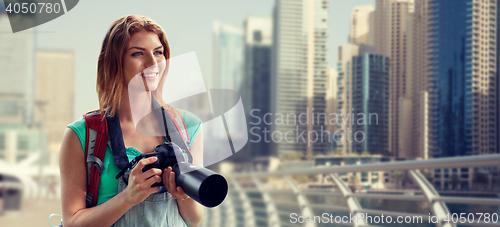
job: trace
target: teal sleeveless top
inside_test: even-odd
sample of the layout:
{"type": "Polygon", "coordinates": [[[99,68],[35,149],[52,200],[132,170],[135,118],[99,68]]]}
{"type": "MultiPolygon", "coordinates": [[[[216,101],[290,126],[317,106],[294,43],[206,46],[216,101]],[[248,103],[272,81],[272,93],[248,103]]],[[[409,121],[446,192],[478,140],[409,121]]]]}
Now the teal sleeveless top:
{"type": "MultiPolygon", "coordinates": [[[[106,149],[105,157],[103,161],[104,169],[100,176],[99,191],[97,206],[107,201],[114,196],[118,194],[119,180],[114,178],[120,171],[114,163],[113,155],[109,146],[106,149]]],[[[201,120],[193,114],[183,110],[179,110],[186,125],[190,141],[189,147],[191,147],[195,139],[201,128],[201,120]]],[[[82,151],[85,147],[86,134],[86,130],[85,121],[83,117],[82,118],[68,125],[77,135],[79,137],[82,147],[82,151]]],[[[133,147],[129,147],[125,149],[129,160],[130,161],[141,154],[138,150],[133,147]]]]}

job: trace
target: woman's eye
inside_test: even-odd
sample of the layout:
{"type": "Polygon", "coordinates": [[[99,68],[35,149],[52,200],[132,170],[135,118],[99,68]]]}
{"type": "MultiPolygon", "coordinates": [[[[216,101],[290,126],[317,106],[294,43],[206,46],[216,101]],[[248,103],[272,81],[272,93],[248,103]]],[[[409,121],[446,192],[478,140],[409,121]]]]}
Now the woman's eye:
{"type": "Polygon", "coordinates": [[[163,53],[163,51],[156,51],[155,54],[162,55],[163,53]]]}
{"type": "Polygon", "coordinates": [[[133,56],[138,56],[142,54],[141,52],[136,52],[131,55],[133,56]]]}

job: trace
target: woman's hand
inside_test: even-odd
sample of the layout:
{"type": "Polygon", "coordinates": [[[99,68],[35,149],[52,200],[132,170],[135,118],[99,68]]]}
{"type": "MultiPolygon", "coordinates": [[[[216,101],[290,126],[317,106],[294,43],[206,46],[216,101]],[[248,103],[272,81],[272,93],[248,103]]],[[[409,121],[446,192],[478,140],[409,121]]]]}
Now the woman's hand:
{"type": "Polygon", "coordinates": [[[141,202],[145,199],[151,194],[155,193],[159,191],[159,187],[151,187],[152,185],[161,181],[161,177],[162,171],[159,169],[153,168],[143,173],[142,170],[146,165],[156,162],[157,157],[151,157],[149,158],[140,160],[138,163],[130,172],[128,184],[124,191],[126,194],[127,202],[132,206],[137,204],[141,202]]]}
{"type": "Polygon", "coordinates": [[[163,180],[164,184],[168,191],[172,196],[175,199],[182,201],[190,197],[185,193],[181,187],[176,186],[175,179],[175,173],[173,172],[171,167],[169,167],[164,170],[163,175],[163,180]]]}

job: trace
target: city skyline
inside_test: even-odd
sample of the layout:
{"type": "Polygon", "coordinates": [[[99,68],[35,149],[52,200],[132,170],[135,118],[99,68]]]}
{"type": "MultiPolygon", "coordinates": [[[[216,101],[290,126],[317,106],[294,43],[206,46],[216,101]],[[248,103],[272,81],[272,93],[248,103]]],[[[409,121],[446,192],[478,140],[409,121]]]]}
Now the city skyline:
{"type": "Polygon", "coordinates": [[[11,34],[0,8],[0,67],[7,67],[0,79],[0,210],[21,210],[21,208],[2,204],[1,198],[51,198],[60,199],[59,151],[63,132],[67,125],[98,106],[95,84],[97,56],[105,31],[111,22],[124,14],[145,14],[164,27],[171,49],[170,79],[163,95],[188,91],[185,96],[164,95],[164,99],[174,107],[196,113],[202,121],[203,137],[203,165],[227,178],[231,192],[220,206],[207,210],[201,226],[287,225],[284,214],[291,212],[304,216],[312,216],[328,210],[360,213],[377,210],[381,214],[434,215],[443,217],[442,213],[479,212],[498,213],[500,183],[499,152],[500,131],[499,116],[500,104],[499,73],[500,57],[499,0],[385,0],[262,0],[243,2],[225,1],[167,4],[160,1],[133,5],[131,1],[98,2],[103,8],[92,8],[97,2],[82,2],[63,18],[23,32],[11,34]],[[175,65],[175,59],[186,53],[191,63],[175,65]],[[211,122],[221,127],[214,129],[204,123],[211,122]],[[208,89],[233,90],[230,94],[208,89]],[[228,111],[236,103],[240,108],[228,111]],[[194,69],[188,74],[184,67],[194,69]]]}
{"type": "MultiPolygon", "coordinates": [[[[133,14],[146,15],[157,21],[166,31],[172,50],[172,56],[176,56],[193,51],[197,54],[205,81],[211,79],[212,69],[212,22],[218,20],[229,25],[242,28],[246,17],[254,13],[272,15],[272,11],[275,1],[262,0],[256,1],[244,1],[234,2],[226,0],[215,3],[210,3],[202,1],[191,3],[178,2],[165,8],[152,8],[145,5],[138,5],[132,1],[122,1],[119,6],[112,2],[89,1],[81,2],[65,16],[26,31],[37,33],[37,44],[40,48],[74,50],[75,56],[75,86],[75,101],[74,120],[80,119],[83,113],[98,108],[98,102],[95,90],[95,83],[97,63],[97,58],[100,46],[106,30],[113,21],[126,14],[133,14]],[[99,17],[87,17],[88,10],[100,15],[99,17]],[[116,10],[110,11],[103,10],[110,7],[116,10]],[[166,9],[168,13],[160,13],[162,9],[166,9]],[[181,18],[182,23],[177,23],[178,19],[181,18]],[[130,8],[133,3],[136,7],[130,8]],[[96,3],[99,7],[95,8],[96,3]]],[[[329,25],[327,33],[331,34],[327,41],[327,46],[334,47],[346,42],[348,38],[350,11],[356,5],[374,4],[374,0],[339,1],[335,0],[330,0],[330,11],[328,15],[329,25]]],[[[334,68],[336,61],[336,48],[327,49],[328,60],[328,67],[334,68]]],[[[152,1],[147,5],[166,5],[161,1],[152,1]]]]}
{"type": "MultiPolygon", "coordinates": [[[[422,23],[417,23],[414,16],[419,13],[423,14],[421,5],[428,1],[421,0],[377,0],[374,9],[372,5],[360,4],[352,7],[349,17],[344,20],[350,25],[349,32],[349,40],[354,43],[361,44],[371,44],[375,45],[378,54],[382,52],[393,56],[391,66],[393,74],[390,78],[390,84],[389,88],[393,92],[389,92],[390,96],[389,110],[391,113],[389,116],[391,130],[389,130],[390,140],[389,150],[399,157],[406,157],[410,158],[421,157],[426,157],[430,151],[421,152],[432,143],[435,148],[435,141],[437,137],[429,138],[428,142],[402,143],[415,135],[420,135],[418,131],[425,130],[438,130],[430,126],[429,120],[425,121],[417,120],[422,117],[422,111],[433,106],[419,109],[419,106],[437,102],[434,95],[425,93],[427,85],[422,85],[422,76],[416,72],[420,67],[414,62],[419,62],[423,55],[416,46],[418,42],[422,43],[426,39],[418,40],[416,38],[424,34],[426,28],[418,27],[420,32],[416,32],[417,24],[422,27],[422,23]],[[373,28],[381,29],[382,31],[391,31],[390,39],[385,32],[372,32],[373,28]],[[416,131],[408,128],[417,125],[421,125],[423,121],[423,128],[416,131]],[[381,12],[390,12],[391,18],[376,16],[381,14],[381,12]],[[374,25],[371,23],[385,21],[386,27],[379,25],[374,25]],[[412,150],[412,147],[418,147],[416,152],[412,150]],[[381,38],[381,34],[387,36],[387,38],[381,38]],[[387,42],[387,40],[393,40],[395,42],[387,42]],[[406,58],[412,59],[411,63],[406,58]],[[412,83],[411,87],[408,83],[412,83]]],[[[488,139],[475,146],[484,146],[481,153],[487,153],[494,152],[496,145],[493,143],[497,136],[497,132],[492,135],[480,136],[488,139]]],[[[212,83],[212,87],[235,89],[240,82],[235,82],[230,85],[227,84],[227,80],[221,78],[213,81],[218,81],[219,85],[212,83]]],[[[490,103],[495,103],[496,98],[481,101],[481,108],[486,108],[491,109],[490,103]]],[[[495,117],[490,119],[481,118],[481,128],[490,128],[492,128],[483,122],[496,122],[495,117]]],[[[482,81],[480,86],[489,86],[497,82],[486,77],[480,80],[486,79],[489,81],[482,81]]],[[[331,66],[334,58],[329,58],[329,53],[323,59],[327,66],[331,66]]],[[[320,105],[316,107],[316,111],[323,112],[326,107],[320,105]]],[[[481,60],[481,62],[487,62],[496,61],[496,57],[481,60]]],[[[328,45],[328,41],[322,48],[329,49],[338,49],[328,45]]],[[[486,63],[477,67],[487,67],[491,68],[491,65],[486,63]]],[[[496,89],[489,87],[481,88],[495,92],[496,89]]],[[[326,80],[313,86],[325,85],[326,80]]],[[[244,26],[241,25],[236,27],[232,30],[238,30],[244,26]]],[[[479,36],[482,37],[492,32],[488,31],[479,36]]],[[[217,70],[213,70],[212,75],[219,74],[217,70]]],[[[489,38],[480,42],[492,42],[489,38]]],[[[493,24],[490,23],[486,26],[496,26],[494,21],[493,24]]],[[[308,104],[309,110],[315,107],[308,104]]],[[[332,40],[328,34],[326,40],[331,40],[332,40]]],[[[419,142],[423,136],[417,136],[419,142]]],[[[489,45],[484,48],[495,48],[489,45]]],[[[211,65],[216,69],[216,63],[211,65]]],[[[460,154],[472,153],[469,151],[465,153],[461,152],[460,154]]],[[[282,108],[279,104],[275,108],[282,108]]],[[[349,88],[343,85],[344,90],[349,88]]],[[[418,63],[421,67],[423,63],[418,63]]],[[[479,72],[484,74],[484,70],[479,72]]],[[[93,96],[90,92],[88,96],[93,96]]],[[[437,151],[432,151],[434,155],[437,151]]],[[[212,79],[217,78],[213,75],[212,79]]],[[[492,131],[488,129],[487,132],[492,131]]],[[[313,153],[309,151],[306,153],[313,153]]],[[[479,35],[475,34],[474,37],[479,35]]]]}

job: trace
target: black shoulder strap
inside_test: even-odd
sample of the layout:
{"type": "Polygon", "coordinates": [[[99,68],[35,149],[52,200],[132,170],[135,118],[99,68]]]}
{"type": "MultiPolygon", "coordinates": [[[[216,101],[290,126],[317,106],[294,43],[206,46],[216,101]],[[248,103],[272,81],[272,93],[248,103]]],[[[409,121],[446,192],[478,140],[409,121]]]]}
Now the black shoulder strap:
{"type": "Polygon", "coordinates": [[[114,162],[117,167],[121,170],[126,168],[126,167],[129,162],[126,152],[125,146],[123,141],[123,137],[120,124],[118,113],[116,113],[114,117],[107,117],[108,131],[108,137],[110,145],[113,155],[114,162]]]}
{"type": "MultiPolygon", "coordinates": [[[[123,139],[118,113],[116,113],[114,117],[107,117],[108,131],[109,134],[108,137],[111,149],[113,154],[114,162],[118,169],[123,170],[127,168],[129,162],[124,144],[123,139]]],[[[176,144],[185,151],[188,157],[189,162],[192,162],[193,158],[186,143],[175,126],[175,125],[169,114],[152,98],[152,111],[154,111],[159,120],[162,121],[166,130],[165,135],[168,141],[170,141],[176,144]]]]}

